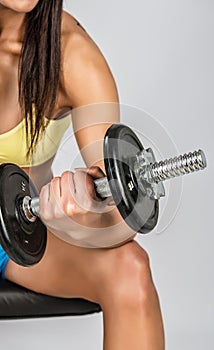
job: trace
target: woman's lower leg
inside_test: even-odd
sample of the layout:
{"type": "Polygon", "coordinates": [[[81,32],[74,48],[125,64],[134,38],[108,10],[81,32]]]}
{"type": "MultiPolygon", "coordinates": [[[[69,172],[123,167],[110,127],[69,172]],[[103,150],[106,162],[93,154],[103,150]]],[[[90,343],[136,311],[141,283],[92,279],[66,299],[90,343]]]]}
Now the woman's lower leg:
{"type": "MultiPolygon", "coordinates": [[[[164,332],[163,323],[158,295],[152,279],[148,257],[145,251],[134,242],[128,244],[124,247],[122,255],[119,254],[114,262],[114,271],[111,276],[106,273],[106,281],[102,282],[101,296],[99,301],[103,310],[104,318],[104,350],[164,350],[164,332]]],[[[111,259],[112,272],[113,268],[112,263],[114,259],[111,259]]]]}
{"type": "Polygon", "coordinates": [[[155,290],[154,290],[150,299],[141,303],[139,300],[133,300],[133,305],[131,305],[131,300],[129,303],[122,305],[119,302],[118,305],[113,305],[104,311],[104,350],[131,350],[129,349],[138,350],[164,350],[164,334],[162,318],[158,298],[155,290]]]}

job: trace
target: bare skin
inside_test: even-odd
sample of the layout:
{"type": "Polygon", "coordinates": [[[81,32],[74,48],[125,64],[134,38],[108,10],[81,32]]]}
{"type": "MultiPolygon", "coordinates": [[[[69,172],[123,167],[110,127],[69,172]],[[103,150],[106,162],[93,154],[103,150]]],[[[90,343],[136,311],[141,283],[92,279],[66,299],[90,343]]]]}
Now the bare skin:
{"type": "MultiPolygon", "coordinates": [[[[164,335],[162,318],[157,293],[153,282],[149,265],[149,259],[146,251],[133,240],[134,233],[130,232],[132,239],[128,242],[118,247],[106,249],[93,249],[81,248],[67,243],[61,240],[49,231],[47,247],[44,257],[37,265],[30,268],[24,268],[9,260],[5,274],[7,279],[32,290],[50,295],[68,298],[73,297],[81,297],[100,304],[103,310],[104,328],[104,350],[132,349],[139,350],[164,350],[164,335]]],[[[102,54],[87,33],[79,26],[74,18],[67,13],[63,13],[62,32],[62,71],[61,82],[53,118],[65,109],[70,109],[101,102],[118,102],[118,95],[115,83],[109,68],[102,54]]],[[[39,1],[0,0],[0,135],[15,127],[23,119],[18,103],[18,78],[17,73],[18,63],[21,47],[22,31],[21,27],[25,12],[30,11],[39,1]]],[[[83,181],[88,181],[88,191],[79,192],[80,197],[90,202],[93,192],[89,175],[81,171],[71,175],[66,173],[60,178],[52,179],[50,186],[44,186],[41,195],[41,202],[44,207],[48,204],[46,197],[50,188],[57,193],[68,176],[72,176],[74,186],[83,181]]],[[[103,138],[108,125],[119,120],[116,113],[107,123],[95,126],[82,129],[80,124],[73,123],[78,144],[81,149],[96,141],[96,134],[103,138]]],[[[130,230],[122,221],[117,209],[113,209],[108,217],[108,224],[105,215],[102,216],[102,227],[111,226],[119,222],[124,230],[130,230]]],[[[84,221],[92,222],[90,211],[86,213],[79,206],[74,206],[68,210],[71,217],[81,217],[84,221]]],[[[87,166],[98,165],[104,170],[100,152],[96,160],[87,153],[83,153],[87,166]]],[[[37,173],[34,179],[39,187],[43,185],[37,173]]],[[[99,168],[93,168],[94,176],[100,177],[99,168]]],[[[76,198],[66,198],[67,204],[73,203],[76,198]]],[[[52,174],[49,170],[49,174],[45,182],[51,179],[52,174]]],[[[50,169],[50,162],[45,165],[50,169]]]]}

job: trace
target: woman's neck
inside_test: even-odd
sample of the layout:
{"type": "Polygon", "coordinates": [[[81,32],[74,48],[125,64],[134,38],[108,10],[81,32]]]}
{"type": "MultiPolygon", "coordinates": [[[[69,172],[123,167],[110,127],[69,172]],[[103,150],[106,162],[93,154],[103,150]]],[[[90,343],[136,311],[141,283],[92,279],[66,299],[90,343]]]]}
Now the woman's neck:
{"type": "Polygon", "coordinates": [[[0,5],[0,41],[11,41],[15,42],[23,40],[22,39],[24,18],[25,18],[25,13],[19,13],[7,8],[2,5],[0,5]]]}

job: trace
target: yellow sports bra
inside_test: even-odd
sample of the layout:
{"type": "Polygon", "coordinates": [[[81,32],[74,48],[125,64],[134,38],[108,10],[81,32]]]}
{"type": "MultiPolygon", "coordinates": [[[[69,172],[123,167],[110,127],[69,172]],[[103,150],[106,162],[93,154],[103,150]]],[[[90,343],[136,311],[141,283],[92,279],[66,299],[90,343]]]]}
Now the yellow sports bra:
{"type": "Polygon", "coordinates": [[[0,134],[0,163],[14,163],[21,167],[30,167],[39,165],[43,163],[51,158],[55,155],[60,144],[62,138],[69,125],[71,124],[71,114],[69,114],[63,118],[50,121],[46,129],[40,138],[33,153],[32,160],[27,160],[26,157],[27,149],[26,136],[25,125],[25,121],[23,120],[14,128],[3,134],[0,134]]]}

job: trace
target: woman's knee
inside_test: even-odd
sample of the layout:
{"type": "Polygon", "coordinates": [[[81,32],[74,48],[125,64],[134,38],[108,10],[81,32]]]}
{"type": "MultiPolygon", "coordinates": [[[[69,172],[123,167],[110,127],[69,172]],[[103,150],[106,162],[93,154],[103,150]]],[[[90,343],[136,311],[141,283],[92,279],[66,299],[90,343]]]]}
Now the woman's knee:
{"type": "Polygon", "coordinates": [[[118,248],[112,249],[107,252],[105,262],[98,268],[102,270],[102,275],[100,279],[99,293],[100,303],[108,305],[109,303],[113,306],[114,304],[120,306],[124,305],[133,307],[145,304],[149,302],[150,297],[154,292],[154,287],[152,279],[148,255],[145,250],[138,245],[134,240],[118,248]]]}

